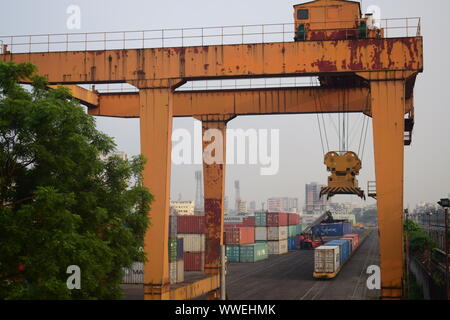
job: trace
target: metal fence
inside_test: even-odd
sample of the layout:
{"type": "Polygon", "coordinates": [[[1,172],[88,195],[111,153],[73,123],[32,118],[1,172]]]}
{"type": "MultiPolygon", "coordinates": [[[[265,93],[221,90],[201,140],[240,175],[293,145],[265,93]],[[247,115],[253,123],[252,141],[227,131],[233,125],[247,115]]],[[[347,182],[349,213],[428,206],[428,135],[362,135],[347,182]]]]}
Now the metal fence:
{"type": "MultiPolygon", "coordinates": [[[[15,53],[48,52],[109,50],[178,47],[262,43],[287,42],[294,41],[295,23],[281,23],[279,24],[271,24],[194,28],[124,31],[79,33],[24,35],[0,36],[0,43],[7,45],[10,52],[15,53]]],[[[395,18],[378,20],[378,25],[383,28],[385,37],[402,37],[419,36],[421,32],[421,18],[395,18]]],[[[337,22],[326,22],[330,25],[337,22]]],[[[1,48],[3,54],[3,44],[1,48]]]]}

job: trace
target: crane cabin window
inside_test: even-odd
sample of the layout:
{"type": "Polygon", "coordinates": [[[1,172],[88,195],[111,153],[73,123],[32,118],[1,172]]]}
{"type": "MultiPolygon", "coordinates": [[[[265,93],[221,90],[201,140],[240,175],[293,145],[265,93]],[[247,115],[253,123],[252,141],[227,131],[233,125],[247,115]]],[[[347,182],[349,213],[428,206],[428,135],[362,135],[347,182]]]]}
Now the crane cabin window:
{"type": "Polygon", "coordinates": [[[297,12],[297,16],[298,20],[308,20],[309,18],[309,10],[307,9],[299,9],[297,12]]]}

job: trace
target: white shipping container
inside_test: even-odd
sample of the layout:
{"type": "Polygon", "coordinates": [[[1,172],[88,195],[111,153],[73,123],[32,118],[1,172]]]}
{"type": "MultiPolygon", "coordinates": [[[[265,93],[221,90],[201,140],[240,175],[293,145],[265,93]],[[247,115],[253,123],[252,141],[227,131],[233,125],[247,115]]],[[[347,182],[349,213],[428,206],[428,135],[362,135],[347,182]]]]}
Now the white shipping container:
{"type": "Polygon", "coordinates": [[[280,241],[269,241],[267,242],[268,244],[269,255],[279,255],[284,254],[288,252],[288,242],[287,240],[284,240],[280,241]]]}
{"type": "Polygon", "coordinates": [[[177,266],[177,272],[176,283],[180,283],[184,282],[184,260],[181,259],[176,262],[177,266]]]}
{"type": "Polygon", "coordinates": [[[339,246],[322,246],[315,249],[314,262],[314,269],[316,273],[333,273],[339,270],[340,264],[340,251],[339,246]]]}
{"type": "Polygon", "coordinates": [[[178,234],[177,238],[183,238],[184,240],[184,252],[190,252],[194,253],[203,252],[205,251],[205,235],[203,234],[178,234]]]}
{"type": "Polygon", "coordinates": [[[134,262],[131,267],[132,268],[123,268],[124,275],[123,277],[122,284],[143,284],[144,282],[144,264],[141,262],[134,262]]]}
{"type": "Polygon", "coordinates": [[[175,284],[177,281],[177,262],[170,262],[169,265],[169,272],[170,284],[175,284]]]}
{"type": "Polygon", "coordinates": [[[266,241],[268,240],[267,231],[267,227],[255,227],[255,241],[266,241]]]}
{"type": "Polygon", "coordinates": [[[286,226],[282,227],[268,227],[267,230],[267,239],[268,241],[272,241],[287,240],[288,238],[288,227],[286,226]]]}

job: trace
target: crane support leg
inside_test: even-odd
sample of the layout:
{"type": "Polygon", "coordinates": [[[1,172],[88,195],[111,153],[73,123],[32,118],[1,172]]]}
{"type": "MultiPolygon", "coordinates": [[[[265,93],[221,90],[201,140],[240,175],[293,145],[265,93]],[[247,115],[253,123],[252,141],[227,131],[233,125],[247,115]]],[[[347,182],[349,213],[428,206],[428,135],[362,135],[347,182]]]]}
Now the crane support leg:
{"type": "Polygon", "coordinates": [[[381,299],[400,299],[403,295],[404,283],[403,218],[404,142],[405,86],[405,75],[401,76],[387,73],[377,73],[377,75],[371,75],[371,93],[372,105],[375,163],[377,186],[377,204],[378,208],[379,240],[381,267],[381,299]]]}
{"type": "Polygon", "coordinates": [[[141,89],[139,94],[140,98],[140,124],[141,152],[147,160],[143,175],[144,184],[154,196],[150,217],[151,225],[146,233],[144,246],[148,261],[144,264],[144,300],[170,300],[169,261],[168,248],[170,197],[171,148],[173,105],[173,94],[171,88],[159,88],[157,89],[141,89]]]}
{"type": "MultiPolygon", "coordinates": [[[[207,115],[195,117],[202,122],[203,140],[202,144],[203,148],[204,198],[205,218],[206,228],[205,259],[205,273],[212,275],[220,275],[221,269],[221,262],[220,249],[223,244],[223,228],[224,206],[225,179],[226,157],[226,132],[227,122],[234,118],[234,115],[207,115]]],[[[218,289],[209,293],[208,298],[214,300],[220,299],[220,284],[218,284],[218,289]]]]}

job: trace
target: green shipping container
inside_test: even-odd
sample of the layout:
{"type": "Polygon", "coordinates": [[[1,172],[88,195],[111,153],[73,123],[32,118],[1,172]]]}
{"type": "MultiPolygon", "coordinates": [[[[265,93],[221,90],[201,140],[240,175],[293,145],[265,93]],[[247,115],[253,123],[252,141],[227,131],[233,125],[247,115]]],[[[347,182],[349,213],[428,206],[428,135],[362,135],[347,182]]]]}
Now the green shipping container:
{"type": "Polygon", "coordinates": [[[263,212],[258,212],[260,213],[255,213],[255,226],[258,227],[265,227],[267,224],[267,214],[263,212]]]}
{"type": "Polygon", "coordinates": [[[268,247],[267,243],[257,243],[249,245],[241,246],[240,251],[240,262],[243,263],[252,263],[264,260],[268,258],[268,247]]]}
{"type": "Polygon", "coordinates": [[[177,239],[169,239],[169,261],[172,262],[176,262],[177,260],[177,239]]]}
{"type": "Polygon", "coordinates": [[[227,262],[240,262],[240,246],[233,246],[235,245],[228,246],[227,244],[226,249],[227,262]]]}
{"type": "Polygon", "coordinates": [[[289,226],[288,235],[289,238],[294,237],[297,235],[297,225],[291,225],[293,226],[289,226]]]}

